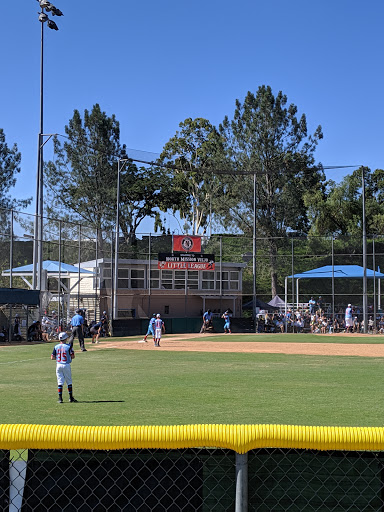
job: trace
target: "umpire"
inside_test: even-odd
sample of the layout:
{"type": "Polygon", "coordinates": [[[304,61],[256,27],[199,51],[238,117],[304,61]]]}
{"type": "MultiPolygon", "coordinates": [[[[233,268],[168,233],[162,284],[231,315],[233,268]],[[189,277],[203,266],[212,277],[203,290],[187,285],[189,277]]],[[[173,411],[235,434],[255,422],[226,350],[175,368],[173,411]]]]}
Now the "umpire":
{"type": "Polygon", "coordinates": [[[81,310],[77,308],[76,313],[72,318],[70,323],[72,332],[68,342],[72,349],[74,339],[77,335],[81,350],[83,352],[87,351],[84,345],[84,337],[83,330],[84,318],[81,314],[81,310]]]}

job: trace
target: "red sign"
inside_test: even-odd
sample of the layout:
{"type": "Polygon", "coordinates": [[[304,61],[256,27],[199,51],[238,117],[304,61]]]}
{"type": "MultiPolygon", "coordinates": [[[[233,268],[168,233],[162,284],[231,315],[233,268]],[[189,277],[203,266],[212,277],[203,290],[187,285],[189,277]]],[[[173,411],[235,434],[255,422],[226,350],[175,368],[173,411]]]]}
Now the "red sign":
{"type": "Polygon", "coordinates": [[[173,251],[178,252],[201,252],[201,236],[179,235],[173,235],[173,251]]]}
{"type": "Polygon", "coordinates": [[[215,270],[215,260],[214,255],[198,254],[178,254],[180,255],[160,253],[159,254],[158,268],[164,270],[170,269],[172,270],[176,269],[177,270],[215,270]]]}

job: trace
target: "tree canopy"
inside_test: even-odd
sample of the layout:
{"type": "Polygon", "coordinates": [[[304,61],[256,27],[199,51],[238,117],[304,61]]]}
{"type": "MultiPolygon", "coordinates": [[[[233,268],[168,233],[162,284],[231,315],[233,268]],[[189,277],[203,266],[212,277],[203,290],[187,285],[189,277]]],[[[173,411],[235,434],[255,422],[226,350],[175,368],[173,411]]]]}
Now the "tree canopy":
{"type": "Polygon", "coordinates": [[[362,190],[363,173],[365,182],[365,198],[366,230],[368,235],[375,235],[382,234],[384,229],[384,170],[378,169],[373,172],[368,167],[360,167],[342,179],[340,183],[329,181],[325,190],[308,194],[306,198],[311,224],[311,233],[317,235],[331,235],[335,237],[342,235],[362,236],[363,203],[362,190]]]}
{"type": "Polygon", "coordinates": [[[12,147],[8,146],[4,130],[0,127],[0,207],[9,209],[28,206],[31,202],[32,198],[20,200],[13,199],[9,192],[15,185],[17,180],[16,175],[20,173],[21,155],[15,142],[12,147]]]}
{"type": "Polygon", "coordinates": [[[260,86],[255,94],[248,92],[244,102],[237,100],[233,119],[225,118],[219,129],[226,142],[227,157],[232,164],[234,169],[232,184],[222,203],[221,213],[224,226],[231,227],[246,233],[251,233],[253,224],[254,210],[256,213],[257,237],[265,237],[270,257],[271,285],[272,297],[277,293],[277,278],[276,257],[278,245],[278,237],[286,237],[287,231],[308,231],[310,226],[305,199],[307,193],[324,189],[325,178],[320,165],[315,165],[314,152],[323,135],[320,125],[313,135],[308,134],[306,116],[297,117],[298,108],[293,104],[287,105],[287,97],[280,91],[275,97],[269,86],[260,86]],[[254,184],[256,192],[256,206],[254,202],[254,184]],[[250,175],[241,174],[246,172],[250,175]]]}
{"type": "Polygon", "coordinates": [[[65,129],[67,140],[63,143],[56,137],[54,142],[55,160],[47,163],[45,170],[45,182],[50,195],[50,211],[76,222],[83,222],[101,232],[111,231],[115,229],[117,190],[118,163],[121,159],[120,220],[120,227],[126,239],[131,241],[143,219],[149,216],[159,218],[158,205],[167,207],[167,194],[169,194],[169,180],[165,174],[154,168],[139,168],[129,160],[125,145],[120,144],[120,126],[114,115],[109,117],[96,103],[90,112],[85,109],[83,119],[77,109],[65,129]]]}
{"type": "Polygon", "coordinates": [[[174,163],[175,170],[170,171],[170,176],[172,180],[172,188],[179,200],[172,205],[173,212],[178,211],[181,218],[190,223],[192,235],[199,234],[200,230],[205,234],[207,226],[207,220],[211,210],[216,210],[216,205],[221,199],[223,192],[223,183],[214,172],[222,163],[224,146],[217,130],[208,120],[201,118],[192,119],[188,118],[179,124],[180,130],[166,143],[159,159],[163,164],[168,162],[174,163]]]}

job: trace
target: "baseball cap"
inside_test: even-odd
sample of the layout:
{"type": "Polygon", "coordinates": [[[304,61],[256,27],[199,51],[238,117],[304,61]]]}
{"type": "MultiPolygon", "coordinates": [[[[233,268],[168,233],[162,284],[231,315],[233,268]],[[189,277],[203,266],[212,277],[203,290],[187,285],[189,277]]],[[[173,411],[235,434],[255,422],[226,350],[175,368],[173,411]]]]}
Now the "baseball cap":
{"type": "Polygon", "coordinates": [[[348,304],[348,307],[351,307],[351,304],[348,304]]]}
{"type": "Polygon", "coordinates": [[[62,341],[66,340],[68,338],[68,334],[65,332],[61,332],[59,335],[59,340],[62,341]]]}
{"type": "Polygon", "coordinates": [[[159,313],[155,316],[158,318],[160,318],[160,314],[159,313]]]}

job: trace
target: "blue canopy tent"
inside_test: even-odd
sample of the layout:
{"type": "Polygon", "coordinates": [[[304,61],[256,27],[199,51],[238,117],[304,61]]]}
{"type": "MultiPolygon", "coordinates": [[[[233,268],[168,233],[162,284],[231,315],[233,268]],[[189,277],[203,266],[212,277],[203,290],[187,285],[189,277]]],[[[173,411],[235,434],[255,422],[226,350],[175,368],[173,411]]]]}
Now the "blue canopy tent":
{"type": "MultiPolygon", "coordinates": [[[[45,260],[42,264],[42,268],[48,277],[53,277],[57,278],[60,277],[64,278],[79,274],[79,279],[86,276],[93,276],[94,273],[81,267],[57,261],[45,260]]],[[[26,265],[5,270],[2,272],[2,276],[8,276],[12,275],[21,277],[31,290],[33,285],[24,278],[33,276],[34,268],[33,264],[28,265],[26,265]]]]}
{"type": "MultiPolygon", "coordinates": [[[[287,311],[287,295],[288,297],[287,289],[288,279],[296,280],[296,303],[298,308],[299,300],[299,279],[332,279],[332,303],[333,305],[332,310],[334,310],[334,279],[364,279],[364,268],[357,265],[328,265],[289,276],[285,277],[285,308],[287,311]]],[[[367,279],[378,279],[380,280],[384,278],[384,274],[374,270],[366,269],[366,275],[367,279]]]]}

